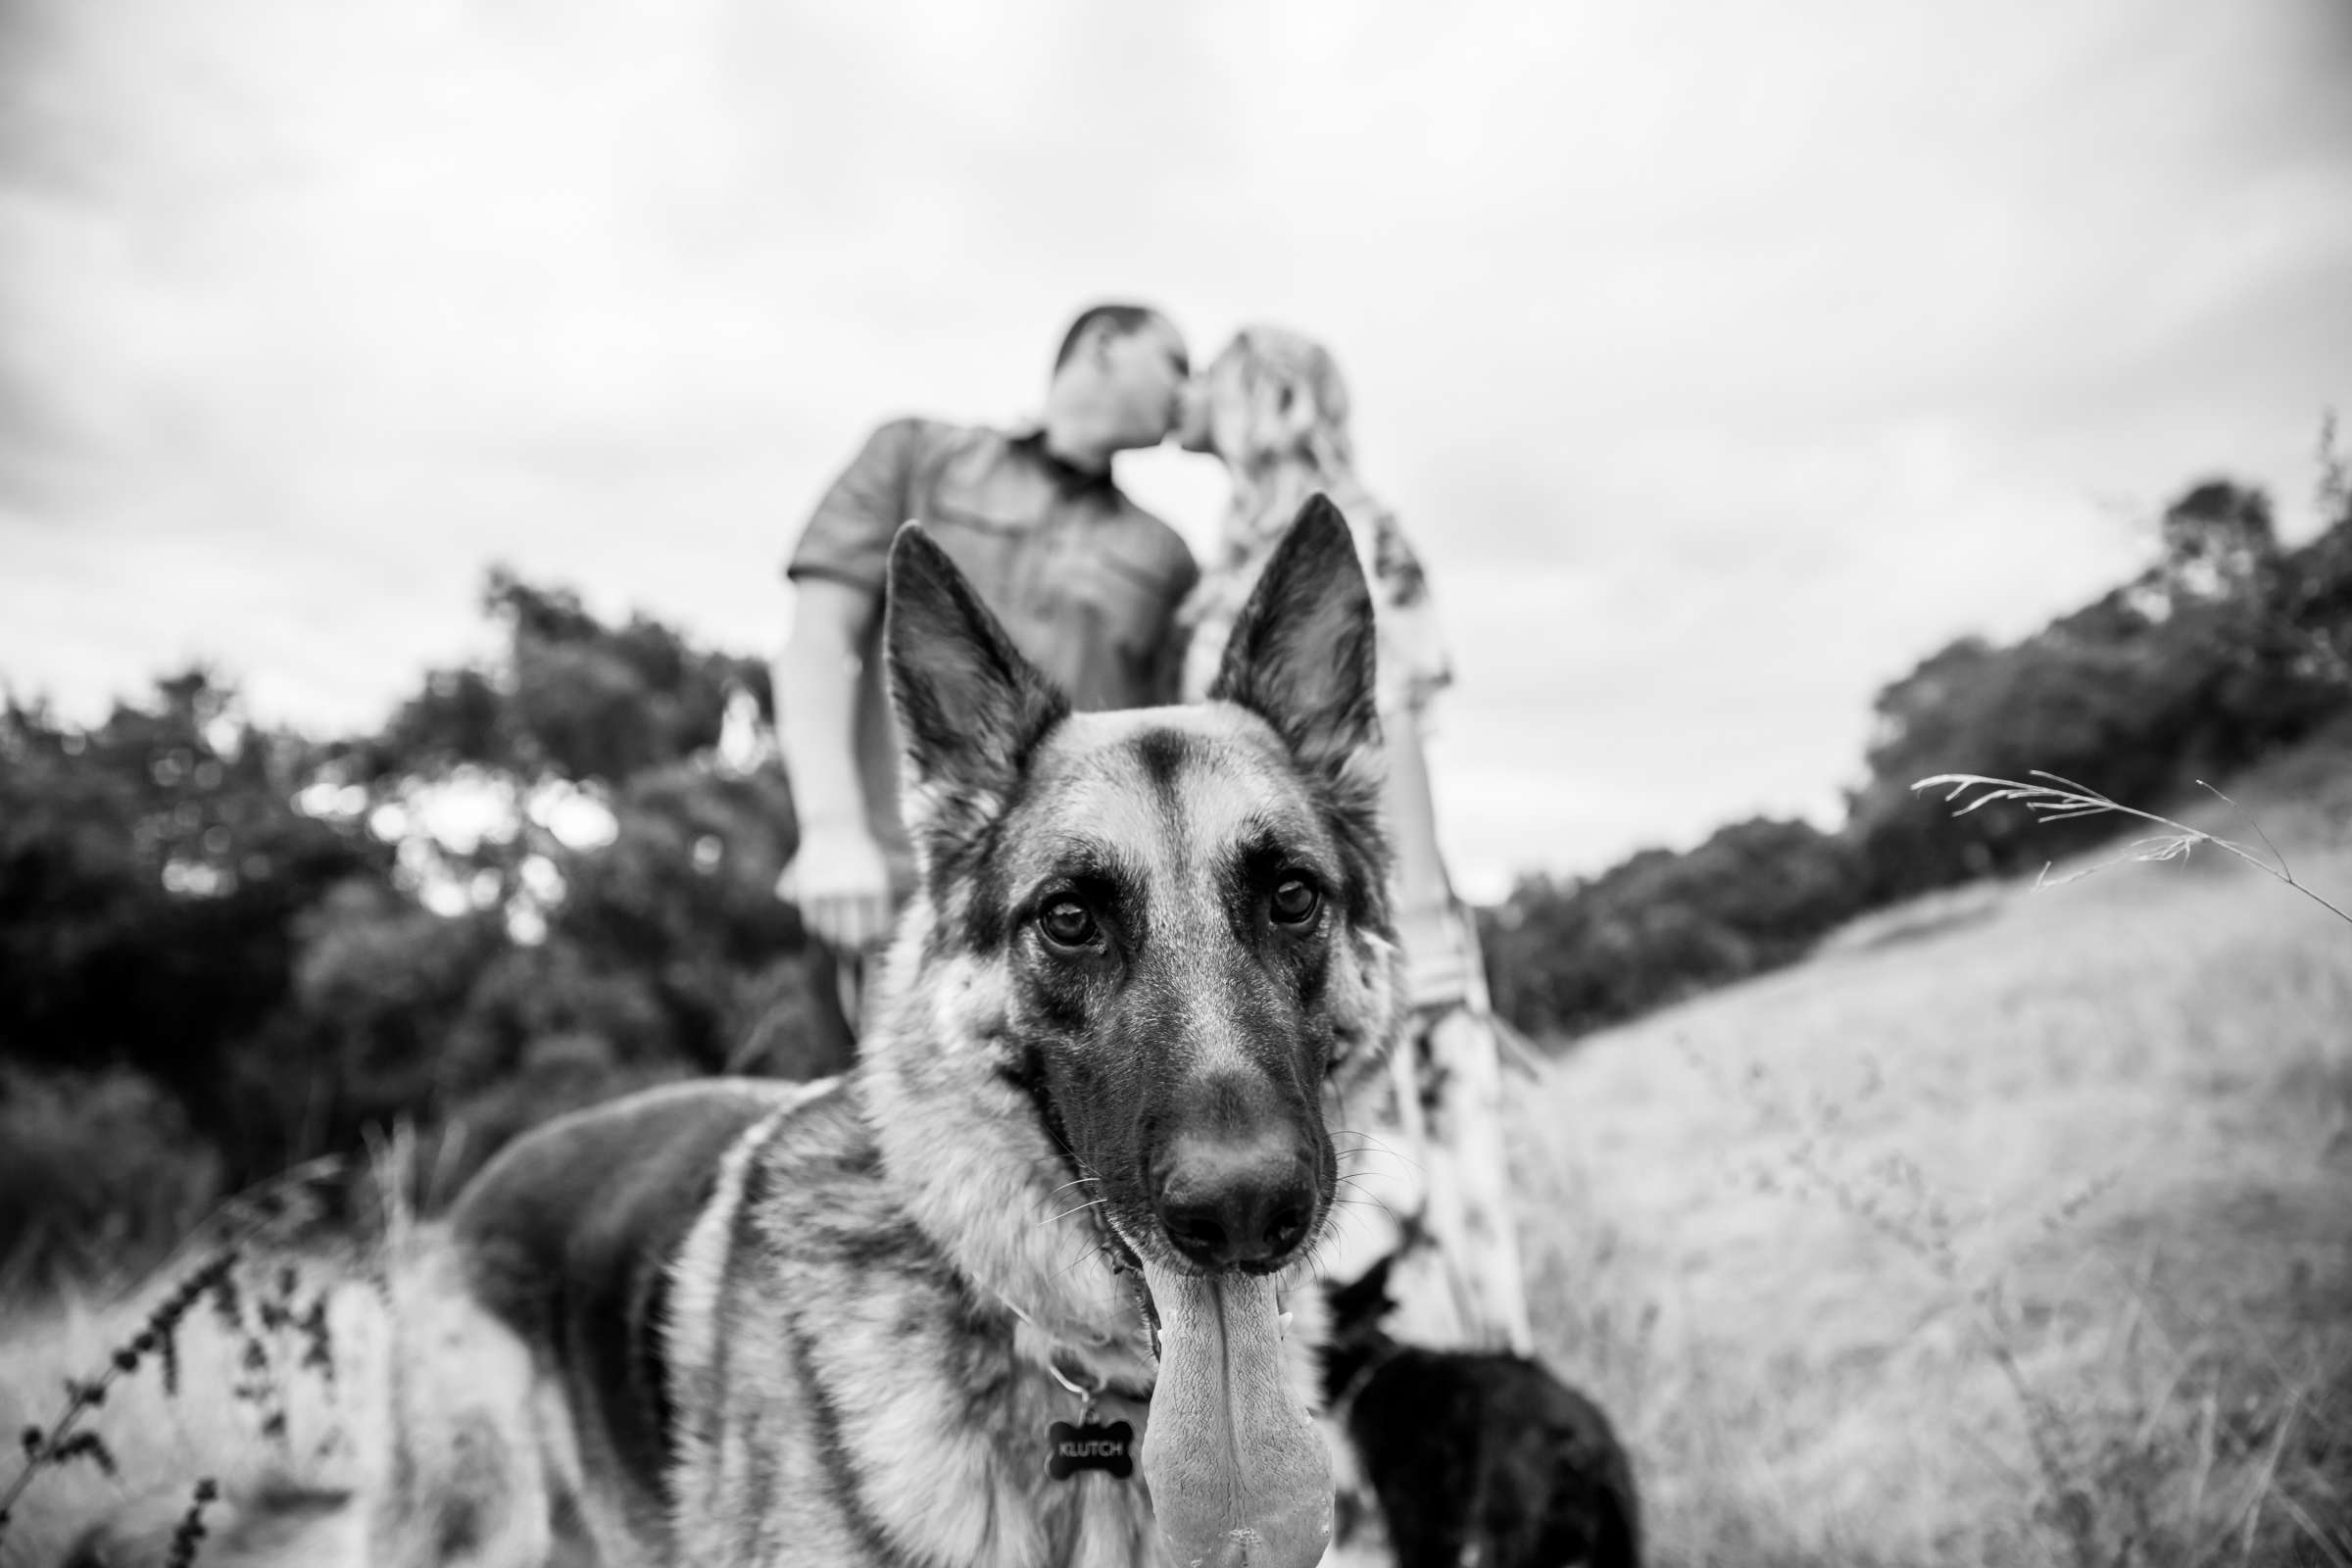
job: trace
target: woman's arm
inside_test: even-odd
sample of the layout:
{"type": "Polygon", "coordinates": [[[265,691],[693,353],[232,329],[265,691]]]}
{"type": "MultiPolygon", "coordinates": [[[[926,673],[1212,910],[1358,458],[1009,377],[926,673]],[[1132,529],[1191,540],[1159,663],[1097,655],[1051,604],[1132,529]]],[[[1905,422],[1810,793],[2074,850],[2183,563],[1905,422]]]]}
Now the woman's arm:
{"type": "Polygon", "coordinates": [[[1395,879],[1400,912],[1449,906],[1451,894],[1437,840],[1434,804],[1418,719],[1408,709],[1381,714],[1388,767],[1386,802],[1396,857],[1395,879]]]}
{"type": "Polygon", "coordinates": [[[1453,896],[1437,840],[1434,804],[1417,715],[1406,708],[1382,714],[1388,774],[1384,799],[1395,855],[1392,883],[1398,939],[1405,955],[1407,995],[1414,1005],[1458,1002],[1468,994],[1466,966],[1472,959],[1462,950],[1452,909],[1453,896]]]}

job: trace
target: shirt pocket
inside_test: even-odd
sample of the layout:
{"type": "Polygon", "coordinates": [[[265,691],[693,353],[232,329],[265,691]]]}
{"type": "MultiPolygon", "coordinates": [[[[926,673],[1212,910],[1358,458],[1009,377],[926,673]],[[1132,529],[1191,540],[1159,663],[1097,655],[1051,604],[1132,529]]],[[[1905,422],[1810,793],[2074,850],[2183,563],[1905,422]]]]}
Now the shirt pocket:
{"type": "Polygon", "coordinates": [[[1102,662],[1086,682],[1091,688],[1085,707],[1129,708],[1155,699],[1155,677],[1168,651],[1163,645],[1171,631],[1166,585],[1157,575],[1105,551],[1095,554],[1070,574],[1064,589],[1072,618],[1085,626],[1094,653],[1102,662]]]}
{"type": "Polygon", "coordinates": [[[1165,582],[1158,575],[1116,555],[1104,551],[1097,555],[1079,577],[1084,596],[1098,609],[1106,631],[1124,649],[1154,650],[1167,632],[1168,606],[1165,582]]]}
{"type": "Polygon", "coordinates": [[[983,602],[1002,618],[1019,613],[1022,564],[1032,546],[1033,527],[964,504],[933,503],[917,519],[966,577],[983,602]]]}

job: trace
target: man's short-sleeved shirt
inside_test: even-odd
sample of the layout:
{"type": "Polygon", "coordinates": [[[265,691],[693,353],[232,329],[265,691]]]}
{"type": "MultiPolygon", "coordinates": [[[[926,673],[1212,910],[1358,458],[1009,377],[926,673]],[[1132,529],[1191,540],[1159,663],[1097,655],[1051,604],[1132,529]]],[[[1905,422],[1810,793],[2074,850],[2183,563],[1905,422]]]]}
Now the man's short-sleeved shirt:
{"type": "MultiPolygon", "coordinates": [[[[1085,710],[1129,708],[1175,701],[1174,612],[1199,577],[1192,554],[1174,529],[1131,502],[1105,475],[1084,474],[1048,454],[1039,438],[909,417],[882,425],[819,503],[785,570],[789,578],[826,577],[882,595],[891,541],[904,521],[919,520],[963,572],[1022,653],[1085,710]]],[[[878,612],[863,649],[855,710],[858,772],[868,819],[902,891],[912,884],[911,857],[898,811],[898,739],[885,689],[878,612]]]]}

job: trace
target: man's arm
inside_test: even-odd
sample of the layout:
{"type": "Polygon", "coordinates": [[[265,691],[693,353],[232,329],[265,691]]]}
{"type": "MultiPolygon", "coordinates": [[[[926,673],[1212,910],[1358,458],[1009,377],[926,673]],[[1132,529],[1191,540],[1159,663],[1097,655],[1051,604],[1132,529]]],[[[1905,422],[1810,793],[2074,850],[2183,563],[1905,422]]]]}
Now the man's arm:
{"type": "Polygon", "coordinates": [[[835,949],[859,951],[886,933],[893,911],[887,864],[869,826],[856,757],[855,711],[861,652],[877,607],[876,594],[828,578],[802,579],[794,626],[773,666],[778,715],[778,740],[794,799],[801,842],[778,886],[778,894],[797,905],[809,931],[835,949]]]}
{"type": "Polygon", "coordinates": [[[811,577],[800,580],[793,629],[773,662],[778,740],[804,837],[811,824],[865,823],[865,808],[856,756],[855,708],[862,653],[878,605],[875,593],[829,578],[811,577]]]}
{"type": "Polygon", "coordinates": [[[908,507],[908,479],[922,427],[914,420],[897,420],[880,427],[820,502],[788,567],[799,592],[793,629],[773,663],[778,740],[799,821],[800,844],[777,886],[778,895],[797,905],[809,932],[836,949],[858,950],[887,933],[893,910],[887,864],[871,831],[858,754],[856,721],[861,661],[882,598],[889,546],[908,507]]]}

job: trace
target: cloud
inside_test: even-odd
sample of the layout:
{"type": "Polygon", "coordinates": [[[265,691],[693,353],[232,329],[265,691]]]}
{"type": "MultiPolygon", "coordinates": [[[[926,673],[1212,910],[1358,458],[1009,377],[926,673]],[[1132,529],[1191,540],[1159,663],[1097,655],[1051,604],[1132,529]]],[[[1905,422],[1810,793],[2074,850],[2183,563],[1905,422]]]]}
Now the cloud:
{"type": "MultiPolygon", "coordinates": [[[[1465,885],[1492,892],[1518,866],[1583,867],[1758,809],[1829,811],[1857,766],[1870,693],[1953,634],[2021,632],[2131,569],[2142,520],[2189,479],[2223,468],[2276,489],[2290,531],[2309,528],[2309,448],[2321,406],[2351,401],[2352,31],[2328,0],[2106,0],[2055,10],[2015,0],[1925,11],[1824,0],[1790,6],[1213,3],[1150,13],[1068,0],[819,8],[595,0],[373,6],[350,0],[18,2],[0,60],[0,674],[84,710],[190,652],[221,659],[267,710],[311,723],[370,723],[417,675],[481,645],[473,596],[492,559],[746,650],[772,645],[789,612],[775,569],[809,505],[869,423],[900,411],[997,418],[1033,403],[1066,313],[1107,293],[1167,301],[1206,349],[1245,319],[1291,321],[1333,342],[1355,382],[1367,477],[1400,509],[1430,564],[1462,668],[1435,755],[1452,853],[1465,885]]],[[[1156,453],[1126,466],[1133,487],[1205,544],[1220,497],[1214,469],[1156,453]]]]}

